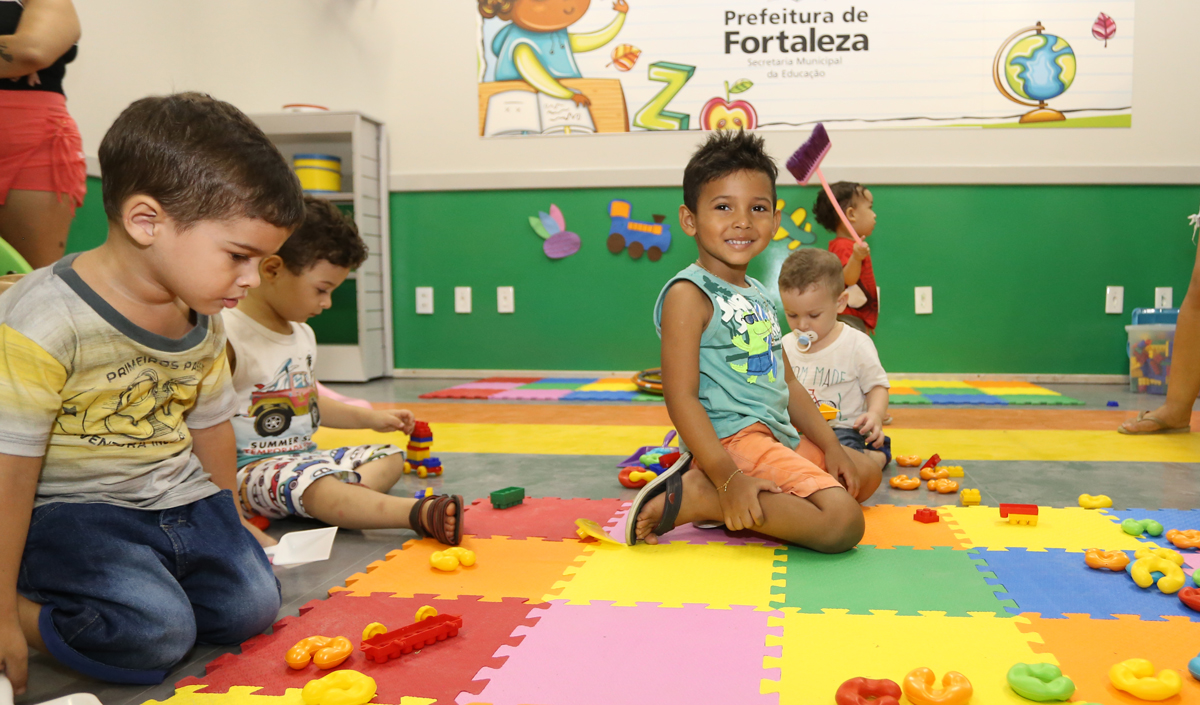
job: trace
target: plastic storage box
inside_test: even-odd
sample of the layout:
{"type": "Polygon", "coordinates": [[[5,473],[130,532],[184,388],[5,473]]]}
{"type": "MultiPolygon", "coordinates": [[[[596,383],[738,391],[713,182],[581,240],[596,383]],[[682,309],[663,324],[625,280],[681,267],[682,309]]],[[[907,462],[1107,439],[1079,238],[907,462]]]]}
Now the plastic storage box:
{"type": "Polygon", "coordinates": [[[1176,326],[1172,323],[1140,323],[1126,326],[1130,369],[1130,391],[1162,395],[1167,393],[1167,382],[1173,350],[1173,342],[1176,326]]]}

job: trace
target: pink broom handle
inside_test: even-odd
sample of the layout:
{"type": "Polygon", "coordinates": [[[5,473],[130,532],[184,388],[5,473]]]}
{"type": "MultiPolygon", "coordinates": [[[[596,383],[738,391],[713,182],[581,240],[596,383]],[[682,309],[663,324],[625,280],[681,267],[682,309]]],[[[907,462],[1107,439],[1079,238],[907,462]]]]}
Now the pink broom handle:
{"type": "Polygon", "coordinates": [[[822,172],[818,166],[816,173],[819,178],[827,196],[834,207],[840,218],[842,223],[846,226],[853,238],[858,243],[862,245],[863,241],[850,223],[842,209],[838,201],[835,197],[822,172]]]}

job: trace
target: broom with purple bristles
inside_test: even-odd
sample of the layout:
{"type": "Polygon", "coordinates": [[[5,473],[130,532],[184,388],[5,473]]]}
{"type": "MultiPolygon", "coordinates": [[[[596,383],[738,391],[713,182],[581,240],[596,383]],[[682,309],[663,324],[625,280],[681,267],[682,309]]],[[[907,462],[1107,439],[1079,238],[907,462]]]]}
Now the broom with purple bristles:
{"type": "Polygon", "coordinates": [[[850,223],[820,169],[820,164],[831,148],[831,141],[822,123],[817,123],[808,140],[787,160],[786,167],[802,186],[806,185],[815,173],[820,180],[826,194],[844,224],[856,242],[861,244],[863,241],[850,223]]]}

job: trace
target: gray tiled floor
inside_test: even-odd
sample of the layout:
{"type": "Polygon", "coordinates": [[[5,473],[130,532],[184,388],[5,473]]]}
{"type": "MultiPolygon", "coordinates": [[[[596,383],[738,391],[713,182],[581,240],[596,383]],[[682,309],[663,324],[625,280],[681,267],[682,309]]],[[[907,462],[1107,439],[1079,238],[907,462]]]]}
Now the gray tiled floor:
{"type": "MultiPolygon", "coordinates": [[[[966,464],[967,484],[982,488],[984,504],[1013,501],[1055,506],[1074,505],[1083,485],[1091,495],[1105,493],[1122,498],[1118,508],[1194,508],[1200,505],[1200,463],[1143,463],[974,461],[966,464]]],[[[618,496],[630,499],[635,492],[618,487],[614,477],[614,465],[623,458],[598,456],[500,455],[440,453],[447,469],[444,477],[428,482],[406,475],[392,493],[405,496],[426,485],[465,496],[468,502],[498,488],[516,484],[526,487],[530,495],[599,498],[618,496]]],[[[276,569],[283,588],[284,605],[280,616],[294,615],[307,602],[324,597],[331,586],[340,585],[346,576],[360,571],[412,536],[408,531],[340,532],[331,560],[292,569],[276,569]]],[[[206,662],[231,649],[199,647],[161,685],[151,687],[109,685],[81,678],[42,655],[32,655],[29,693],[18,702],[35,703],[79,691],[95,692],[106,705],[136,705],[150,699],[161,700],[171,696],[174,682],[186,676],[202,676],[206,662]]],[[[363,385],[335,385],[339,392],[374,401],[414,402],[419,394],[457,384],[462,380],[389,380],[363,385]]],[[[1109,400],[1119,401],[1121,411],[1155,408],[1162,398],[1129,393],[1126,387],[1114,385],[1045,385],[1087,403],[1077,408],[1104,409],[1109,400]]],[[[885,485],[870,503],[906,504],[929,501],[952,505],[956,495],[940,495],[935,498],[892,490],[885,485]]],[[[315,527],[313,523],[293,520],[274,523],[271,534],[315,527]]],[[[1030,407],[1030,413],[1039,413],[1040,407],[1030,407]]]]}

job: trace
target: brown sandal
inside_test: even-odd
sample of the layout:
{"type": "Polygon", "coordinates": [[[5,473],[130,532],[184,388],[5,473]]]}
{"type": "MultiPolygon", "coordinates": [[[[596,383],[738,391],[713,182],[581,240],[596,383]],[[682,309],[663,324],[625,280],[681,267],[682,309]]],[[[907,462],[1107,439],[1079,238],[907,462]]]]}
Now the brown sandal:
{"type": "Polygon", "coordinates": [[[1149,421],[1157,425],[1158,428],[1145,431],[1141,431],[1129,430],[1125,425],[1128,421],[1124,422],[1117,429],[1119,433],[1127,435],[1141,435],[1174,434],[1191,433],[1190,424],[1182,427],[1169,427],[1158,417],[1146,411],[1141,411],[1133,421],[1134,424],[1143,421],[1149,421]]]}
{"type": "Polygon", "coordinates": [[[431,534],[438,542],[447,545],[456,546],[460,544],[462,539],[463,517],[463,498],[459,495],[428,495],[417,501],[410,512],[409,522],[412,529],[417,535],[420,540],[431,534]],[[445,521],[445,510],[450,503],[456,507],[454,532],[452,536],[447,536],[445,521]],[[427,527],[423,519],[423,508],[428,501],[433,503],[430,509],[430,517],[440,517],[440,519],[431,519],[433,527],[427,527]]]}

